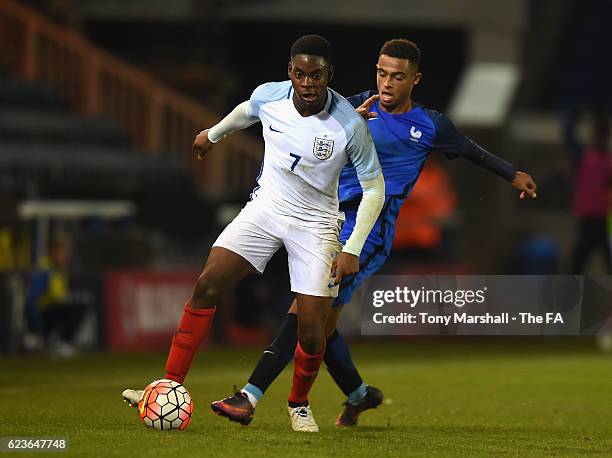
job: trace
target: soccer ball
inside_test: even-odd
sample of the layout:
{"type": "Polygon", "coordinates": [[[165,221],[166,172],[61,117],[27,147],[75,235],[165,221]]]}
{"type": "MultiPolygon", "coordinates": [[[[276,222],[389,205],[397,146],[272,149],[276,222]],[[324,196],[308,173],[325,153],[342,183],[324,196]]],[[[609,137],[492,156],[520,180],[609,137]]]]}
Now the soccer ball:
{"type": "Polygon", "coordinates": [[[193,412],[194,406],[190,395],[184,386],[172,380],[166,379],[161,379],[150,383],[144,390],[144,394],[138,405],[138,410],[140,418],[142,419],[146,426],[160,430],[172,430],[174,429],[183,430],[188,426],[193,412]]]}

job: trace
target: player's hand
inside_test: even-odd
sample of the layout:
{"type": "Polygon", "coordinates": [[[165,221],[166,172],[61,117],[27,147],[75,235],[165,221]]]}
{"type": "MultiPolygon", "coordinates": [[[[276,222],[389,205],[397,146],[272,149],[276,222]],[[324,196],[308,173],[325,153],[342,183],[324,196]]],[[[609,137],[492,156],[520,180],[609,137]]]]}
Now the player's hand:
{"type": "Polygon", "coordinates": [[[517,189],[521,191],[519,198],[523,199],[527,196],[532,198],[536,198],[537,196],[536,192],[537,186],[535,182],[530,175],[524,172],[518,171],[515,175],[512,185],[517,189]]]}
{"type": "Polygon", "coordinates": [[[201,160],[215,145],[209,140],[208,135],[209,129],[206,129],[198,134],[195,138],[192,146],[196,154],[197,159],[201,160]]]}
{"type": "Polygon", "coordinates": [[[356,110],[365,120],[373,119],[377,117],[377,113],[369,111],[371,106],[375,101],[379,99],[379,95],[375,94],[364,101],[356,110]]]}
{"type": "Polygon", "coordinates": [[[332,263],[331,274],[330,287],[340,284],[343,277],[357,273],[359,270],[359,257],[349,253],[341,252],[334,258],[332,263]]]}

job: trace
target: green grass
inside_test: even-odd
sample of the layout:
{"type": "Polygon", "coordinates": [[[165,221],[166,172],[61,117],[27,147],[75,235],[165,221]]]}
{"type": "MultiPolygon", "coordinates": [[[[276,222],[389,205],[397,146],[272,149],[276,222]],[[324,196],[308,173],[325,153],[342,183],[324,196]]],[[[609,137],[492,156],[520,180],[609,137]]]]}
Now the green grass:
{"type": "Polygon", "coordinates": [[[317,435],[292,432],[285,409],[291,374],[287,369],[259,404],[253,423],[246,428],[209,413],[208,402],[229,395],[233,384],[242,385],[259,355],[259,350],[207,348],[202,350],[185,384],[194,398],[196,410],[190,427],[184,432],[159,432],[145,428],[134,411],[121,402],[120,392],[127,387],[141,387],[151,380],[161,377],[166,354],[89,354],[70,361],[50,361],[40,357],[0,358],[0,398],[4,413],[0,417],[0,436],[69,436],[70,452],[58,456],[99,456],[182,457],[196,456],[275,457],[336,456],[347,457],[497,455],[518,456],[558,455],[563,456],[612,455],[612,355],[598,354],[590,342],[583,340],[454,339],[420,341],[374,342],[354,346],[353,353],[366,382],[383,389],[387,402],[377,410],[366,412],[356,428],[339,430],[332,425],[344,398],[323,368],[310,398],[321,431],[317,435]]]}

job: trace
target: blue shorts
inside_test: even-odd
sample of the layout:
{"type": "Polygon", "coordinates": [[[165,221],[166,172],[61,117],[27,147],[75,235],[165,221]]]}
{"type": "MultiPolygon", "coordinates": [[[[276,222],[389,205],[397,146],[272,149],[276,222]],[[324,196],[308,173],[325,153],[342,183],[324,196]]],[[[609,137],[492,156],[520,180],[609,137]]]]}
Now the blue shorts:
{"type": "MultiPolygon", "coordinates": [[[[387,259],[390,253],[395,233],[395,225],[404,197],[388,196],[385,200],[384,207],[366,241],[360,255],[360,271],[356,274],[343,278],[340,284],[338,296],[334,301],[333,306],[335,307],[349,303],[353,294],[362,283],[364,279],[376,273],[382,266],[387,259]]],[[[340,240],[344,245],[354,228],[358,202],[352,201],[340,204],[340,209],[345,213],[345,220],[340,235],[340,240]]]]}

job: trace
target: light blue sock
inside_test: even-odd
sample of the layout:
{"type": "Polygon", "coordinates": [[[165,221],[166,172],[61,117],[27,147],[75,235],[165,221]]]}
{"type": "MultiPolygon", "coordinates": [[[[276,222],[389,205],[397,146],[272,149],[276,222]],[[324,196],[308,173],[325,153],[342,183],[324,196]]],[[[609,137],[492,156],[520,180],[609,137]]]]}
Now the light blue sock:
{"type": "Polygon", "coordinates": [[[367,387],[364,382],[358,388],[349,394],[348,398],[348,402],[353,405],[357,405],[359,403],[364,400],[367,393],[367,387]]]}
{"type": "Polygon", "coordinates": [[[248,383],[243,387],[242,391],[244,391],[248,393],[254,397],[257,402],[260,400],[263,395],[263,392],[256,386],[249,383],[248,383]]]}

